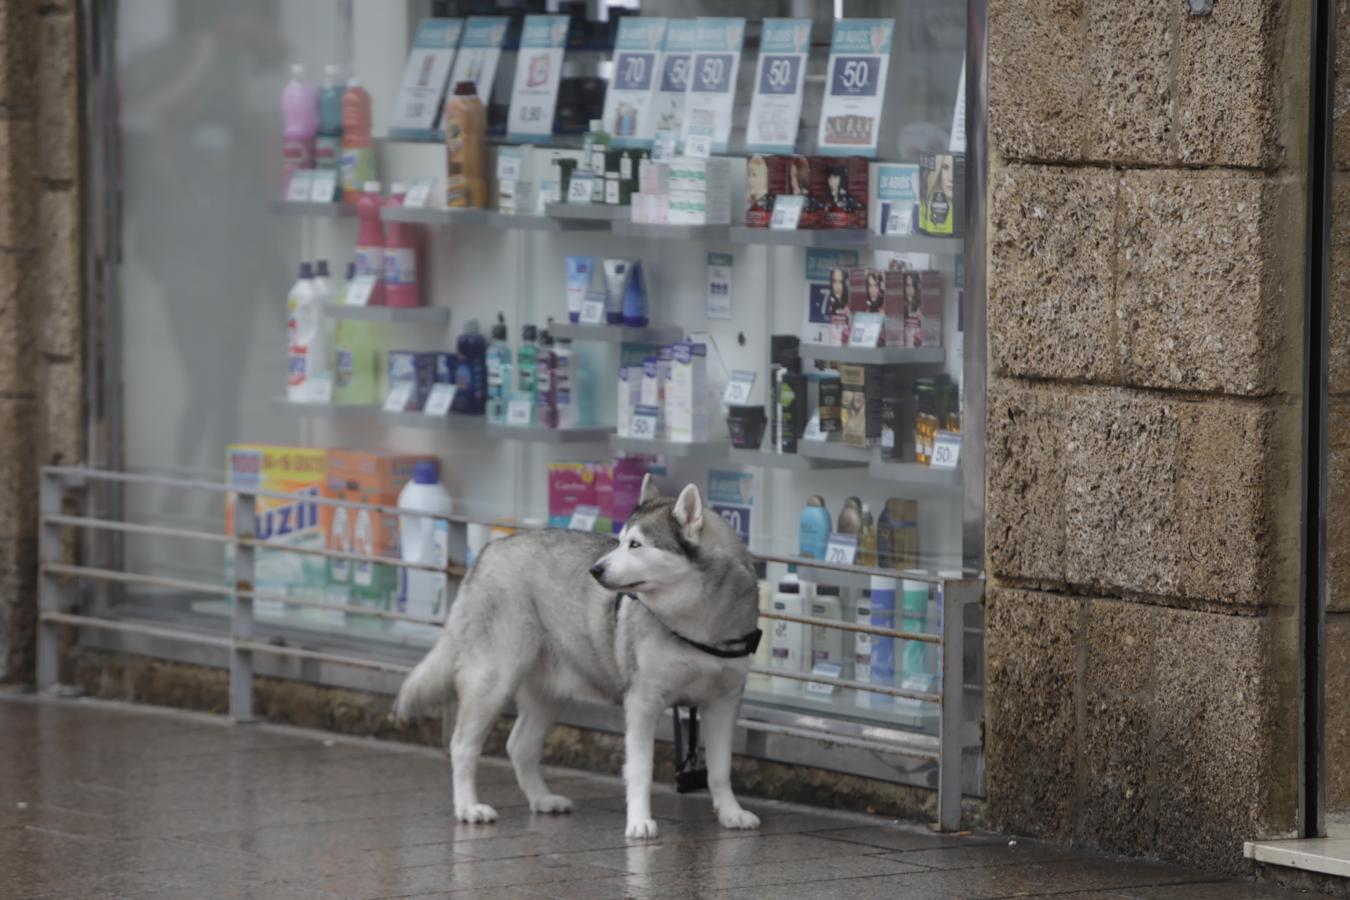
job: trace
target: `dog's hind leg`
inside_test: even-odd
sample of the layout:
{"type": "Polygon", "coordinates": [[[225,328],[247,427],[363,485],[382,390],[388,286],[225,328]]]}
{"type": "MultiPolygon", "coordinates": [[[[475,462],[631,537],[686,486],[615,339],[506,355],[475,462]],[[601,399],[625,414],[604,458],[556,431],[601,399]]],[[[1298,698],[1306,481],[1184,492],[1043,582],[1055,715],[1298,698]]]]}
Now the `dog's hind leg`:
{"type": "Polygon", "coordinates": [[[568,798],[551,792],[544,781],[540,768],[545,739],[566,705],[566,701],[554,699],[527,684],[515,694],[518,717],[507,741],[507,752],[512,762],[520,788],[528,798],[531,811],[539,813],[565,813],[571,811],[572,803],[568,798]]]}
{"type": "Polygon", "coordinates": [[[455,814],[459,821],[469,823],[489,823],[496,820],[497,812],[490,806],[478,802],[476,787],[476,770],[484,741],[510,695],[512,685],[502,680],[462,672],[457,684],[458,705],[455,728],[450,743],[453,772],[453,790],[455,814]]]}

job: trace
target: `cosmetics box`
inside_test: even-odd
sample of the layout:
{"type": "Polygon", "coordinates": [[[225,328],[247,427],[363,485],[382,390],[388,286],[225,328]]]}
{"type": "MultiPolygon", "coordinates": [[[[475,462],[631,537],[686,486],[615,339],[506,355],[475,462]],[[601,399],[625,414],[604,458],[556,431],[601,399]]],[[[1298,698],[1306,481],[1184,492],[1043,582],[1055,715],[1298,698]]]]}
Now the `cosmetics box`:
{"type": "Polygon", "coordinates": [[[775,198],[786,192],[788,175],[789,157],[761,154],[754,154],[746,159],[746,206],[745,223],[748,227],[767,228],[770,223],[775,198]]]}
{"type": "Polygon", "coordinates": [[[705,344],[685,341],[672,345],[671,373],[666,400],[669,439],[678,442],[699,442],[707,440],[708,430],[706,397],[707,387],[707,349],[705,344]]]}
{"type": "Polygon", "coordinates": [[[812,198],[822,209],[821,227],[836,228],[866,229],[868,225],[868,185],[869,163],[864,157],[816,157],[811,160],[812,198]]]}
{"type": "Polygon", "coordinates": [[[882,401],[885,396],[893,396],[899,389],[900,371],[894,367],[866,365],[840,365],[843,442],[849,446],[870,447],[880,442],[882,422],[882,401]]]}
{"type": "Polygon", "coordinates": [[[759,449],[764,437],[767,421],[766,411],[763,407],[740,406],[728,408],[727,422],[732,446],[743,449],[759,449]]]}
{"type": "Polygon", "coordinates": [[[924,234],[935,236],[958,237],[963,234],[965,173],[965,156],[960,154],[925,154],[920,161],[920,194],[919,227],[924,234]]]}

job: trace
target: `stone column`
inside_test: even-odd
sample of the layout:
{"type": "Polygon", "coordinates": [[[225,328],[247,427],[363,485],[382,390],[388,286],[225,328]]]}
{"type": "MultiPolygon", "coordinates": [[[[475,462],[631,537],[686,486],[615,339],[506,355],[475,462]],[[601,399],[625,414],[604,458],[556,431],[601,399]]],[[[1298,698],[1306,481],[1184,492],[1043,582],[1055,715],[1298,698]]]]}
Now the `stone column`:
{"type": "Polygon", "coordinates": [[[0,4],[0,681],[29,681],[33,673],[37,574],[37,478],[40,465],[83,460],[84,409],[80,193],[80,117],[76,15],[73,0],[13,0],[0,4]]]}
{"type": "Polygon", "coordinates": [[[1308,7],[1271,0],[1219,0],[1210,16],[1193,17],[1181,0],[989,0],[989,126],[990,130],[987,703],[988,807],[996,827],[1218,868],[1240,868],[1243,840],[1291,833],[1295,823],[1298,493],[1308,7]]]}

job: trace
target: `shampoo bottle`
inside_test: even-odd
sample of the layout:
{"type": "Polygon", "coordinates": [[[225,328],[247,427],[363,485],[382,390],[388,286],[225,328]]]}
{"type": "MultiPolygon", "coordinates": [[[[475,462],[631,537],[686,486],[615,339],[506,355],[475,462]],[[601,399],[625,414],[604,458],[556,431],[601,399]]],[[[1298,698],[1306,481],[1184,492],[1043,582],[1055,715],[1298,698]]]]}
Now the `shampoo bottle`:
{"type": "Polygon", "coordinates": [[[376,179],[374,142],[372,135],[372,106],[370,94],[362,87],[357,78],[350,78],[341,100],[342,127],[340,168],[344,202],[356,203],[367,183],[376,179]]]}
{"type": "MultiPolygon", "coordinates": [[[[873,640],[873,636],[867,633],[855,632],[853,636],[854,661],[852,679],[862,683],[870,683],[870,668],[873,640]]],[[[859,625],[871,626],[871,590],[863,590],[859,599],[854,605],[854,622],[859,625]]],[[[854,690],[855,706],[866,709],[871,707],[870,695],[867,691],[854,690]]]]}
{"type": "Polygon", "coordinates": [[[287,186],[296,170],[313,168],[314,163],[315,138],[318,128],[316,101],[316,91],[313,85],[304,79],[304,65],[293,64],[291,68],[291,79],[284,88],[282,96],[283,130],[284,182],[287,186]]]}
{"type": "MultiPolygon", "coordinates": [[[[800,623],[772,619],[771,668],[797,674],[803,673],[809,648],[806,626],[800,623]]],[[[773,612],[803,617],[805,610],[801,587],[794,566],[789,566],[788,573],[780,582],[773,600],[773,612]]],[[[771,678],[772,693],[793,696],[801,696],[803,682],[784,678],[771,678]]]]}
{"type": "Polygon", "coordinates": [[[500,424],[505,423],[507,403],[512,382],[511,350],[508,341],[508,333],[504,314],[499,313],[498,320],[492,327],[490,344],[487,351],[486,366],[487,391],[486,404],[486,414],[489,422],[500,424]]]}
{"type": "MultiPolygon", "coordinates": [[[[415,307],[420,305],[419,268],[419,253],[420,231],[419,226],[393,221],[384,224],[385,240],[382,271],[384,283],[386,305],[396,307],[415,307]]],[[[402,206],[407,190],[406,183],[398,182],[391,186],[391,192],[387,202],[388,206],[402,206]]]]}
{"type": "MultiPolygon", "coordinates": [[[[761,615],[758,626],[764,633],[753,658],[753,667],[767,669],[771,667],[772,653],[772,637],[774,621],[762,618],[762,614],[772,612],[775,591],[773,585],[767,578],[767,566],[764,561],[758,560],[754,563],[758,588],[758,608],[761,615]]],[[[769,688],[769,676],[752,673],[747,677],[747,689],[763,692],[769,688]]]]}
{"type": "Polygon", "coordinates": [[[385,306],[384,284],[385,262],[385,232],[380,216],[380,210],[384,204],[381,184],[375,180],[364,184],[356,203],[359,224],[354,257],[357,276],[373,276],[375,283],[368,300],[370,306],[385,306]]]}
{"type": "Polygon", "coordinates": [[[799,554],[805,558],[821,560],[825,559],[831,527],[831,518],[823,498],[817,494],[809,498],[801,516],[799,526],[799,554]]]}
{"type": "Polygon", "coordinates": [[[536,326],[529,324],[522,326],[521,342],[517,357],[518,384],[515,398],[528,402],[530,410],[530,419],[526,424],[532,427],[535,423],[534,409],[535,405],[538,379],[537,363],[538,357],[538,335],[536,326]]]}
{"type": "MultiPolygon", "coordinates": [[[[812,635],[812,665],[823,663],[835,663],[842,667],[844,663],[844,633],[836,629],[813,625],[811,629],[812,635]]],[[[843,612],[840,587],[822,584],[817,586],[810,602],[811,617],[842,622],[843,612]]]]}
{"type": "Polygon", "coordinates": [[[459,413],[481,415],[485,412],[486,389],[486,342],[481,333],[477,319],[469,319],[457,342],[457,358],[455,376],[456,392],[452,405],[452,410],[459,413]]]}
{"type": "MultiPolygon", "coordinates": [[[[315,155],[315,168],[339,171],[340,167],[342,127],[342,99],[346,90],[340,79],[338,66],[331,64],[325,67],[323,84],[318,93],[318,128],[315,155]]],[[[338,190],[342,187],[339,179],[338,190]]]]}
{"type": "Polygon", "coordinates": [[[861,524],[858,534],[858,549],[855,559],[856,565],[872,567],[877,566],[877,540],[876,531],[869,505],[863,502],[861,514],[861,524]]]}

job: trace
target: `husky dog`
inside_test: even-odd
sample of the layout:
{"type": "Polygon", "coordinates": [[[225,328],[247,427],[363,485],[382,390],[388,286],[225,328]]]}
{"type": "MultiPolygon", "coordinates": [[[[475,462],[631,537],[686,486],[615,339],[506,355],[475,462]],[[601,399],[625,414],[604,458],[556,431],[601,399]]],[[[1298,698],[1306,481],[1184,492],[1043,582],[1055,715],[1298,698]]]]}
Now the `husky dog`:
{"type": "Polygon", "coordinates": [[[534,813],[569,812],[571,801],[548,790],[539,768],[545,737],[571,698],[621,703],[625,713],[626,834],[630,838],[656,837],[650,802],[655,730],[664,710],[674,705],[698,706],[705,736],[708,785],[721,824],[728,828],[756,828],[760,820],[739,805],[730,785],[733,734],[742,692],[759,633],[757,629],[757,582],[750,556],[731,526],[704,508],[698,489],[690,483],[675,499],[660,496],[649,475],[643,482],[640,504],[616,538],[566,529],[525,532],[487,544],[463,582],[437,644],[413,670],[399,692],[395,713],[401,720],[455,692],[459,702],[451,745],[455,815],[461,822],[494,822],[497,812],[477,799],[475,771],[485,737],[508,700],[513,698],[518,716],[506,745],[519,783],[534,813]]]}

